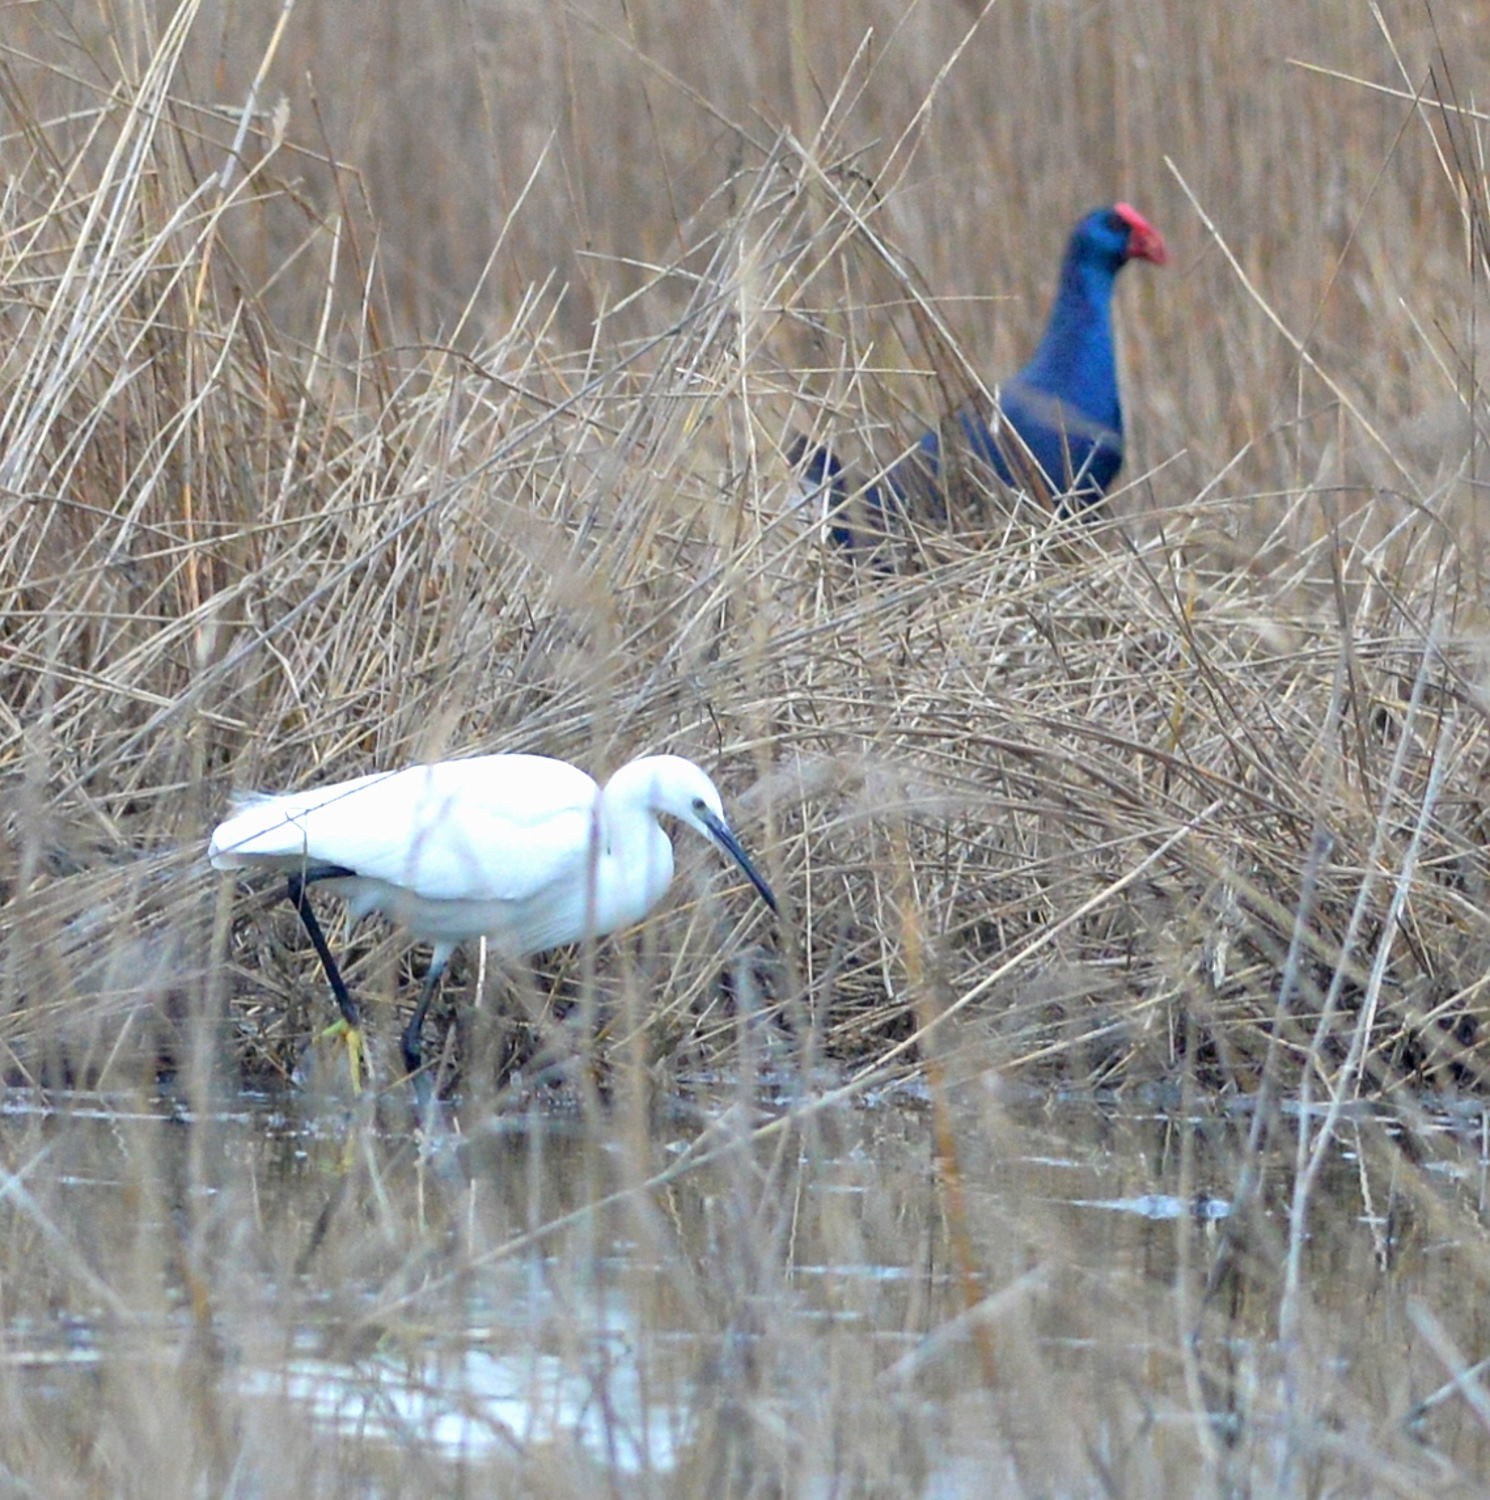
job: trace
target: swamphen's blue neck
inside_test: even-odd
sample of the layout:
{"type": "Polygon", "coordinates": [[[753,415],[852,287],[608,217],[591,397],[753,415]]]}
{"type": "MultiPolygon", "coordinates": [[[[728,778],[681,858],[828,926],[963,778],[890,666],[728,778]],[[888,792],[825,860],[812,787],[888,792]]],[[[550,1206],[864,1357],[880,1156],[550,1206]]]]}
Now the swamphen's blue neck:
{"type": "Polygon", "coordinates": [[[1078,228],[1064,256],[1058,288],[1045,333],[1032,358],[1015,378],[1015,384],[1053,396],[1114,433],[1121,433],[1121,413],[1114,354],[1111,304],[1115,277],[1123,261],[1093,250],[1078,228]]]}

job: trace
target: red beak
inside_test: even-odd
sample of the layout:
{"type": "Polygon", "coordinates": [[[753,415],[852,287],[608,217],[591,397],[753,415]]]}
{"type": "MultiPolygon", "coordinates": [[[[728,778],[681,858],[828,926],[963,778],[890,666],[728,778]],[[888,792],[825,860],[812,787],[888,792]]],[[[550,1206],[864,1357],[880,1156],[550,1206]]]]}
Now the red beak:
{"type": "Polygon", "coordinates": [[[1128,257],[1148,260],[1160,266],[1168,261],[1167,247],[1161,234],[1131,205],[1124,203],[1117,203],[1114,210],[1118,217],[1129,227],[1130,235],[1127,250],[1128,257]]]}

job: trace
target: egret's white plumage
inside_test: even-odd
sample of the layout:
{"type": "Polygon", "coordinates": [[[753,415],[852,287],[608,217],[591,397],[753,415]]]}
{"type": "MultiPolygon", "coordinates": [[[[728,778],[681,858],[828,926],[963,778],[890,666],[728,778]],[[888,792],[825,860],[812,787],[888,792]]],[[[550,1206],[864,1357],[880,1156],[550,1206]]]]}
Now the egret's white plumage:
{"type": "Polygon", "coordinates": [[[669,814],[699,832],[735,859],[774,911],[775,899],[728,828],[717,789],[698,765],[677,756],[642,757],[620,768],[601,788],[589,775],[564,762],[542,756],[506,754],[447,761],[349,780],[316,790],[250,798],[212,832],[208,855],[216,869],[255,868],[282,873],[324,963],[350,1029],[358,1017],[303,896],[312,882],[343,898],[357,917],[378,910],[433,947],[430,977],[405,1037],[406,1060],[418,1066],[418,1031],[433,987],[459,942],[486,936],[504,956],[519,957],[628,926],[645,916],[665,893],[673,874],[673,848],[657,817],[669,814]]]}

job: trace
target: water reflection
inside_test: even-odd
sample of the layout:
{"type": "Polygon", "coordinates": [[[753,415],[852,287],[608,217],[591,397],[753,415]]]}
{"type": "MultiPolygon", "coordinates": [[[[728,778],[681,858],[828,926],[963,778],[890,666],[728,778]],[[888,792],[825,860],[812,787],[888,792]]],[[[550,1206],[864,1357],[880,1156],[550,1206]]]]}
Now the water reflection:
{"type": "Polygon", "coordinates": [[[1235,1214],[1236,1146],[1246,1127],[1093,1103],[959,1104],[957,1198],[933,1158],[929,1110],[916,1099],[779,1120],[724,1093],[662,1112],[618,1107],[601,1122],[539,1110],[477,1126],[424,1153],[401,1122],[307,1111],[294,1097],[237,1099],[230,1109],[194,1113],[178,1101],[71,1098],[52,1108],[15,1096],[0,1110],[0,1392],[22,1471],[33,1448],[55,1467],[30,1474],[79,1482],[111,1472],[99,1452],[150,1450],[184,1425],[191,1474],[227,1484],[249,1462],[259,1494],[324,1471],[373,1493],[399,1493],[430,1469],[566,1492],[606,1482],[676,1493],[747,1493],[762,1479],[799,1494],[846,1472],[906,1494],[980,1494],[999,1472],[1021,1491],[1088,1493],[1104,1471],[1158,1494],[1197,1464],[1253,1476],[1268,1469],[1301,1348],[1316,1371],[1315,1402],[1337,1429],[1369,1432],[1376,1451],[1384,1413],[1399,1416],[1403,1438],[1467,1473],[1486,1455],[1471,1403],[1442,1397],[1446,1356],[1432,1329],[1448,1326],[1467,1355],[1483,1353],[1490,1328],[1460,1290],[1484,1275],[1476,1236],[1486,1179],[1476,1126],[1447,1115],[1402,1158],[1392,1125],[1364,1116],[1321,1177],[1299,1269],[1308,1290],[1288,1359],[1277,1348],[1293,1144],[1266,1164],[1260,1210],[1235,1214]],[[992,1392],[976,1356],[985,1337],[999,1373],[992,1392]],[[74,1460],[56,1435],[88,1433],[74,1460]]]}

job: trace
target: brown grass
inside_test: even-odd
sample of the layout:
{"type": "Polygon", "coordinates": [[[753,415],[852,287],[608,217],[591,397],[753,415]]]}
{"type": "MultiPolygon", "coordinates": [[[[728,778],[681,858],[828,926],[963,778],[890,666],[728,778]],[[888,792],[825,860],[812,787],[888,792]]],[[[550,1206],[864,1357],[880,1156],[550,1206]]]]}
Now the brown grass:
{"type": "MultiPolygon", "coordinates": [[[[254,55],[252,109],[229,116],[192,96],[211,34],[187,12],[156,39],[140,11],[118,33],[78,40],[88,68],[11,57],[12,143],[27,150],[7,240],[5,683],[17,918],[6,1009],[22,1074],[70,990],[99,991],[92,926],[161,925],[180,954],[158,1012],[264,1014],[313,982],[285,913],[274,946],[234,941],[232,977],[206,941],[193,850],[234,787],[286,786],[478,747],[539,749],[603,769],[649,747],[681,750],[717,769],[789,903],[769,995],[830,1052],[861,1062],[915,1061],[922,987],[1008,1065],[1092,1081],[1168,1077],[1187,1052],[1213,1084],[1253,1087],[1291,943],[1298,948],[1274,1063],[1309,1057],[1372,1092],[1421,1075],[1472,1081],[1487,927],[1480,913],[1483,730],[1473,344],[1481,183],[1464,175],[1478,121],[1452,107],[1457,63],[1417,24],[1355,36],[1342,57],[1318,15],[1287,46],[1344,80],[1279,59],[1276,83],[1298,108],[1244,141],[1231,207],[1198,127],[1177,137],[1197,62],[1260,44],[1179,10],[1166,22],[1165,107],[1115,80],[1160,61],[1117,29],[1067,78],[1080,123],[997,109],[955,172],[935,142],[973,107],[981,66],[1010,67],[1011,21],[908,20],[828,76],[810,38],[739,32],[796,92],[754,110],[698,56],[702,11],[655,38],[617,39],[577,13],[505,48],[491,75],[452,46],[453,96],[480,83],[513,110],[516,63],[571,102],[552,169],[540,163],[494,247],[447,216],[473,204],[446,158],[397,172],[390,124],[420,73],[410,42],[366,36],[368,67],[394,69],[376,116],[388,126],[347,169],[316,150],[362,151],[367,120],[343,120],[358,93],[284,112],[273,79],[311,76],[341,30],[289,27],[256,56],[235,30],[217,67],[254,55]],[[780,448],[799,429],[890,458],[920,422],[1026,343],[1048,295],[1048,272],[1028,275],[1024,312],[973,315],[957,288],[1009,289],[1004,263],[1048,266],[1073,209],[1127,179],[1181,250],[1176,272],[1124,278],[1137,461],[1111,522],[1077,530],[975,504],[976,529],[912,538],[894,578],[854,569],[796,515],[780,448]],[[544,245],[598,243],[601,211],[631,261],[535,267],[490,315],[482,302],[544,245]],[[615,162],[582,153],[602,101],[632,100],[615,162]],[[1402,434],[1435,403],[1463,414],[1430,465],[1402,434]],[[399,266],[420,264],[466,299],[436,343],[406,340],[450,313],[399,266]],[[613,172],[646,161],[673,212],[645,215],[613,172]],[[1090,186],[1073,170],[1047,208],[1061,138],[1072,163],[1125,146],[1090,186]],[[1361,123],[1348,154],[1313,161],[1327,118],[1361,123]],[[1436,68],[1418,105],[1392,89],[1420,55],[1436,68]],[[1313,838],[1330,840],[1307,912],[1299,896],[1313,838]],[[983,197],[979,218],[930,227],[911,202],[950,214],[983,197]],[[1281,156],[1293,130],[1290,167],[1253,183],[1256,154],[1281,156]],[[390,205],[434,187],[444,208],[390,205]],[[298,118],[321,146],[292,146],[298,118]]],[[[706,1056],[733,1033],[710,980],[718,931],[658,944],[675,955],[650,1048],[706,1056]]],[[[295,1033],[253,1022],[239,1042],[283,1060],[295,1033]]],[[[1242,122],[1256,105],[1239,82],[1217,114],[1242,122]]],[[[32,15],[37,54],[64,40],[32,15]]],[[[1060,58],[1059,19],[1035,50],[1060,58]]]]}

